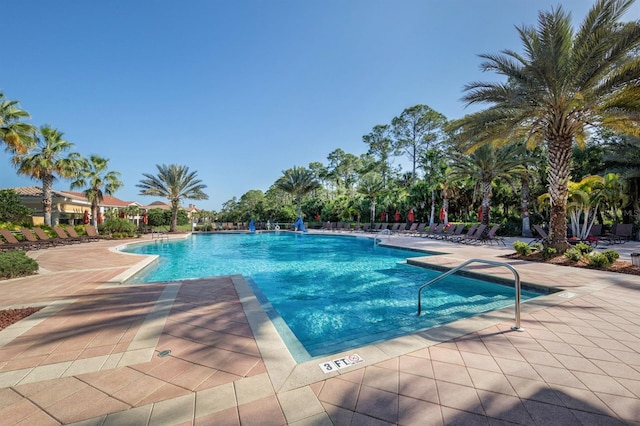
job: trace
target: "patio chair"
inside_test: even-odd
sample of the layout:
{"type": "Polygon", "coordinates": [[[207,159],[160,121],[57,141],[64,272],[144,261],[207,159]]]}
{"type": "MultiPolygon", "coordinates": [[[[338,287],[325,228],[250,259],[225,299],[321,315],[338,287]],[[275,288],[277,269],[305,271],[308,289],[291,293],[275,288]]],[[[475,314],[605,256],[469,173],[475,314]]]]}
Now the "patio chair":
{"type": "Polygon", "coordinates": [[[440,224],[433,226],[435,227],[430,227],[429,231],[425,232],[423,236],[430,238],[435,238],[439,235],[444,231],[445,226],[444,222],[440,224]]]}
{"type": "Polygon", "coordinates": [[[400,234],[404,234],[409,235],[413,234],[416,230],[419,224],[420,223],[415,222],[411,224],[409,228],[403,229],[399,231],[400,234]]]}
{"type": "Polygon", "coordinates": [[[449,240],[455,242],[460,242],[461,239],[470,238],[473,236],[478,226],[477,224],[472,224],[474,225],[471,225],[467,232],[465,234],[461,234],[455,237],[453,237],[449,240]]]}
{"type": "Polygon", "coordinates": [[[433,238],[438,239],[445,239],[449,236],[452,235],[456,227],[451,223],[447,223],[440,234],[436,234],[433,238]]]}
{"type": "Polygon", "coordinates": [[[84,242],[79,238],[81,237],[76,237],[76,238],[69,236],[63,229],[58,226],[54,226],[53,229],[56,234],[60,240],[67,241],[70,243],[79,243],[84,242]]]}
{"type": "Polygon", "coordinates": [[[85,231],[89,237],[97,239],[104,239],[107,237],[99,235],[95,227],[91,225],[85,225],[85,231]]]}
{"type": "Polygon", "coordinates": [[[397,233],[399,230],[401,223],[397,223],[397,222],[391,226],[390,231],[393,233],[397,233]]]}
{"type": "Polygon", "coordinates": [[[452,241],[462,235],[462,233],[466,225],[463,223],[461,223],[454,227],[453,227],[452,231],[444,236],[444,239],[448,241],[452,241]]]}
{"type": "Polygon", "coordinates": [[[43,229],[38,227],[33,227],[33,233],[31,233],[29,229],[25,228],[21,230],[26,239],[33,242],[32,238],[35,238],[35,242],[39,241],[43,242],[48,243],[53,246],[67,244],[70,242],[62,240],[58,238],[53,238],[49,237],[49,235],[45,233],[43,229]],[[34,232],[37,237],[36,239],[33,235],[34,232]]]}
{"type": "Polygon", "coordinates": [[[8,229],[0,229],[0,233],[7,243],[5,249],[12,249],[25,250],[41,248],[39,247],[40,243],[34,243],[27,241],[21,241],[16,238],[8,229]]]}
{"type": "Polygon", "coordinates": [[[533,226],[538,235],[536,238],[529,243],[530,245],[536,243],[540,243],[545,244],[549,237],[548,235],[540,225],[534,224],[533,226]]]}
{"type": "Polygon", "coordinates": [[[488,243],[492,245],[494,241],[499,245],[502,244],[500,245],[506,246],[506,243],[505,243],[503,238],[495,235],[500,226],[501,225],[494,225],[489,231],[486,236],[481,236],[479,240],[480,243],[488,243]]]}
{"type": "Polygon", "coordinates": [[[481,239],[487,226],[488,225],[482,224],[480,224],[476,229],[474,233],[471,236],[460,239],[459,242],[466,244],[473,244],[478,243],[481,239]]]}
{"type": "Polygon", "coordinates": [[[94,238],[87,236],[89,235],[79,235],[76,231],[74,227],[70,225],[66,225],[65,228],[67,234],[72,238],[79,239],[84,242],[89,242],[98,240],[96,239],[98,238],[94,238]]]}

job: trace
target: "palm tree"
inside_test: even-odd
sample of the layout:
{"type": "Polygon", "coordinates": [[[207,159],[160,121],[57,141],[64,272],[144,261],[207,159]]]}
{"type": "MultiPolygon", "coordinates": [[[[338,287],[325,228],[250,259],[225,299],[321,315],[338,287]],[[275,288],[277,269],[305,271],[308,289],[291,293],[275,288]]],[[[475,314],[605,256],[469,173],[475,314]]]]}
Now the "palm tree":
{"type": "Polygon", "coordinates": [[[185,199],[204,200],[208,199],[208,195],[201,191],[208,186],[201,183],[202,181],[196,178],[197,172],[189,172],[189,167],[174,164],[168,165],[156,165],[158,171],[157,175],[143,173],[145,179],[141,180],[137,187],[141,188],[140,195],[148,195],[165,197],[170,201],[172,209],[172,217],[170,227],[170,232],[176,232],[177,228],[177,218],[181,200],[185,199]]]}
{"type": "Polygon", "coordinates": [[[43,138],[41,141],[34,133],[33,140],[37,141],[37,149],[34,153],[16,154],[12,161],[18,165],[18,173],[42,181],[44,222],[48,226],[52,225],[51,213],[52,209],[52,188],[56,175],[63,178],[73,178],[84,159],[79,153],[70,153],[67,158],[63,156],[74,144],[63,139],[63,133],[45,124],[39,131],[43,138]]]}
{"type": "Polygon", "coordinates": [[[302,197],[321,187],[319,183],[315,178],[315,174],[310,170],[303,167],[294,166],[294,167],[283,172],[283,175],[275,182],[274,186],[280,190],[292,196],[296,202],[297,208],[297,213],[298,219],[302,217],[301,205],[302,197]]]}
{"type": "Polygon", "coordinates": [[[483,71],[492,71],[504,76],[508,82],[472,82],[465,87],[467,104],[488,103],[489,108],[469,115],[455,122],[451,128],[461,130],[461,136],[466,140],[472,140],[471,149],[496,139],[509,143],[524,135],[529,146],[545,143],[548,150],[548,178],[551,207],[549,245],[563,252],[569,246],[566,239],[566,225],[569,172],[573,143],[584,144],[587,126],[602,126],[629,133],[638,134],[640,129],[637,116],[640,111],[640,87],[637,83],[640,73],[640,62],[637,58],[637,50],[640,46],[640,22],[619,22],[634,0],[598,0],[575,33],[572,27],[570,14],[558,7],[548,12],[540,12],[537,27],[522,26],[517,29],[525,52],[521,54],[507,49],[500,54],[485,54],[480,56],[486,61],[480,66],[483,71]]]}
{"type": "Polygon", "coordinates": [[[385,184],[381,175],[375,172],[370,172],[362,176],[360,183],[357,189],[359,193],[364,195],[370,200],[370,222],[375,223],[376,200],[377,196],[383,192],[385,188],[385,184]]]}
{"type": "Polygon", "coordinates": [[[92,221],[93,226],[97,226],[98,210],[99,205],[103,200],[105,195],[111,195],[124,185],[119,179],[121,173],[113,171],[108,171],[108,162],[109,160],[96,155],[91,155],[89,160],[85,160],[82,164],[75,181],[71,183],[71,189],[80,188],[86,188],[83,193],[91,203],[92,221]]]}
{"type": "Polygon", "coordinates": [[[523,149],[522,145],[513,145],[507,146],[497,149],[490,144],[486,144],[481,146],[470,154],[466,154],[457,152],[452,155],[452,165],[448,175],[451,178],[462,178],[469,177],[475,181],[476,189],[479,190],[482,198],[482,224],[489,225],[490,221],[489,215],[491,206],[492,186],[494,180],[499,179],[507,180],[526,171],[525,167],[522,165],[518,153],[523,149]]]}
{"type": "Polygon", "coordinates": [[[5,98],[4,94],[0,91],[0,138],[6,145],[7,150],[19,154],[26,154],[30,148],[34,146],[36,142],[32,136],[35,130],[33,125],[22,122],[22,120],[29,118],[29,113],[19,108],[18,101],[12,101],[5,98]]]}

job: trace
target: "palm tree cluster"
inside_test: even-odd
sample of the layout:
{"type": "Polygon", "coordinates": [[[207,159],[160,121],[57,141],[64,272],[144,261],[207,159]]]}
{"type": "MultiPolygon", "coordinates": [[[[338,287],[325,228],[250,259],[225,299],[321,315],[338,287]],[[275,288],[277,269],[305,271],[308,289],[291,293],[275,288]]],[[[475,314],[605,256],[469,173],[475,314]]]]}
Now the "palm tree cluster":
{"type": "Polygon", "coordinates": [[[0,92],[0,137],[5,144],[6,150],[13,154],[12,160],[19,174],[41,181],[43,194],[44,225],[52,226],[52,195],[53,183],[57,178],[72,179],[71,188],[86,188],[84,194],[92,204],[92,224],[97,225],[98,206],[103,200],[104,194],[110,195],[123,185],[119,178],[119,172],[108,171],[108,159],[92,154],[88,159],[76,152],[68,152],[75,145],[64,139],[64,133],[47,124],[37,128],[31,124],[23,122],[31,116],[20,107],[17,101],[11,101],[5,98],[4,94],[0,92]]]}
{"type": "Polygon", "coordinates": [[[629,8],[634,0],[598,0],[590,10],[578,29],[574,31],[569,13],[559,6],[548,12],[540,12],[537,27],[525,26],[517,28],[523,48],[523,53],[505,49],[501,54],[483,54],[482,69],[506,77],[504,82],[475,82],[467,85],[464,100],[469,104],[488,104],[487,108],[456,121],[450,126],[469,153],[483,145],[501,146],[516,143],[524,138],[528,146],[543,145],[546,150],[548,188],[550,197],[550,245],[559,250],[567,249],[566,224],[572,150],[573,144],[584,145],[590,131],[599,128],[608,128],[620,133],[638,136],[640,132],[640,83],[640,63],[637,53],[640,43],[640,22],[620,22],[621,17],[629,8]]]}

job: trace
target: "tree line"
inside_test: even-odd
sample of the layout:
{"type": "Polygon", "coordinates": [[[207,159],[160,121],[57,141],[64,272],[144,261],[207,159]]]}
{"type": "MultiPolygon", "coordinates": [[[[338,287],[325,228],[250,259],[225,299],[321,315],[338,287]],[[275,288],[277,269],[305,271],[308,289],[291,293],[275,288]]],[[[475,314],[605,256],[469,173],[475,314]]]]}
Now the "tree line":
{"type": "MultiPolygon", "coordinates": [[[[267,191],[253,190],[225,202],[220,211],[200,211],[199,216],[203,222],[256,220],[293,221],[299,217],[321,221],[396,221],[396,212],[403,221],[412,209],[416,221],[473,221],[503,223],[514,234],[529,235],[530,221],[549,222],[549,245],[561,252],[567,249],[567,224],[578,232],[585,232],[591,222],[640,221],[639,187],[640,85],[640,23],[620,21],[634,0],[597,0],[575,30],[570,15],[560,6],[539,13],[537,25],[516,27],[522,46],[522,52],[510,50],[482,55],[481,70],[501,76],[501,81],[471,82],[464,89],[463,102],[482,107],[479,111],[451,121],[425,104],[408,107],[387,124],[377,124],[361,138],[368,152],[358,156],[337,148],[328,155],[326,163],[316,162],[288,169],[267,191]],[[405,171],[395,162],[402,156],[409,161],[410,169],[405,171]]],[[[142,194],[167,196],[175,209],[182,198],[206,199],[201,182],[183,166],[160,166],[157,175],[145,175],[139,186],[142,194]]],[[[28,143],[39,140],[17,117],[13,129],[0,134],[9,149],[15,152],[16,165],[25,162],[28,143]]],[[[88,187],[97,170],[89,167],[83,181],[77,178],[71,186],[88,187]]],[[[39,129],[43,140],[54,139],[60,133],[48,127],[39,129]]],[[[34,176],[34,168],[28,165],[22,172],[34,176]]],[[[2,127],[11,122],[11,115],[4,115],[2,127]]],[[[67,163],[80,159],[67,157],[67,163]]]]}

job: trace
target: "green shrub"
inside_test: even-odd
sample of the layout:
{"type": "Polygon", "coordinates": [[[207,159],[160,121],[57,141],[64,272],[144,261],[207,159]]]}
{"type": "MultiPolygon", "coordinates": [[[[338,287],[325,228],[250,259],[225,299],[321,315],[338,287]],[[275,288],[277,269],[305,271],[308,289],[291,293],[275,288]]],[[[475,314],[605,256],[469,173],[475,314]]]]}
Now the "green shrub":
{"type": "Polygon", "coordinates": [[[136,225],[130,222],[126,219],[120,218],[113,218],[107,220],[98,226],[100,234],[133,233],[136,231],[136,225]]]}
{"type": "Polygon", "coordinates": [[[583,258],[583,254],[581,251],[578,247],[572,247],[565,252],[565,256],[570,260],[574,261],[578,261],[583,258]]]}
{"type": "Polygon", "coordinates": [[[587,254],[593,251],[593,247],[586,243],[582,242],[578,243],[573,247],[577,250],[583,255],[587,254]]]}
{"type": "Polygon", "coordinates": [[[515,250],[519,255],[523,255],[524,256],[529,255],[532,251],[531,247],[526,243],[521,241],[514,241],[513,246],[515,250]]]}
{"type": "Polygon", "coordinates": [[[588,262],[590,266],[598,268],[608,268],[611,264],[612,263],[607,256],[603,253],[592,253],[588,258],[588,262]]]}
{"type": "Polygon", "coordinates": [[[551,247],[546,247],[541,251],[543,259],[549,259],[557,255],[557,251],[555,248],[551,247]]]}
{"type": "Polygon", "coordinates": [[[0,278],[13,278],[31,275],[36,273],[39,267],[38,263],[33,259],[27,256],[24,251],[11,251],[4,253],[0,253],[0,278]]]}
{"type": "Polygon", "coordinates": [[[606,256],[610,263],[611,264],[612,264],[619,258],[619,254],[618,252],[614,250],[608,249],[601,253],[605,256],[606,256]]]}
{"type": "Polygon", "coordinates": [[[542,251],[544,247],[542,243],[533,243],[529,246],[533,249],[531,250],[542,251]]]}

